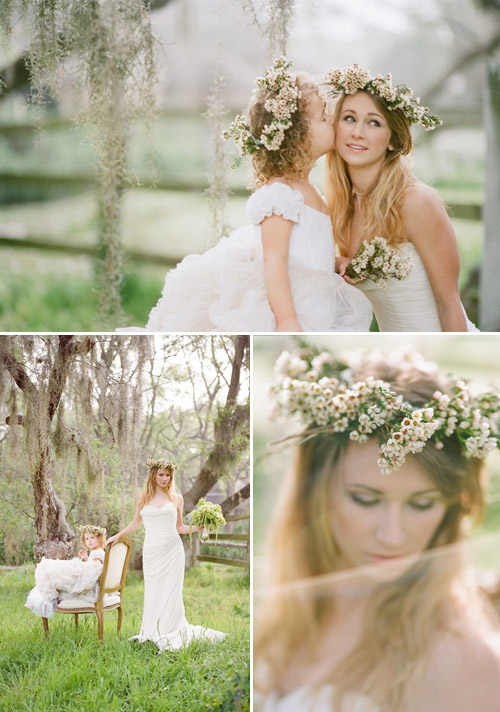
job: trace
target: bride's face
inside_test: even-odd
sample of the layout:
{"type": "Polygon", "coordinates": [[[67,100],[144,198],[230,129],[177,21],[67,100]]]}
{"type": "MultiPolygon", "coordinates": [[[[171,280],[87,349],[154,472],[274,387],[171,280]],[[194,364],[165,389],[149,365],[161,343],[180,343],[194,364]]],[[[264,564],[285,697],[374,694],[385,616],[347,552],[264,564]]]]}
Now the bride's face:
{"type": "Polygon", "coordinates": [[[381,166],[389,148],[392,150],[391,139],[391,130],[384,116],[371,96],[359,90],[356,94],[345,97],[336,127],[336,149],[349,166],[358,167],[363,167],[371,165],[381,166]]]}
{"type": "Polygon", "coordinates": [[[446,504],[440,492],[430,479],[415,457],[409,455],[400,470],[389,475],[382,475],[377,463],[378,453],[378,442],[372,438],[367,444],[353,442],[348,445],[333,478],[331,496],[331,524],[334,537],[339,547],[341,569],[370,565],[374,565],[382,578],[391,580],[403,574],[428,546],[446,511],[446,504]]]}
{"type": "Polygon", "coordinates": [[[170,483],[172,475],[171,475],[170,471],[163,469],[159,469],[156,474],[156,485],[163,489],[167,488],[170,483]]]}

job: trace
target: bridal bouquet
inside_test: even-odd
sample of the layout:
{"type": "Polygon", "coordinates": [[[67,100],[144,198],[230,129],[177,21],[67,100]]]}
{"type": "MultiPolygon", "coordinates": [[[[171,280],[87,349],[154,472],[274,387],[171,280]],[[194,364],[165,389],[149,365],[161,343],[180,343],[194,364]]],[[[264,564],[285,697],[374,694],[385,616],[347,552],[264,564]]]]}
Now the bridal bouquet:
{"type": "Polygon", "coordinates": [[[389,246],[383,237],[375,237],[370,241],[365,240],[361,245],[355,257],[347,267],[345,273],[355,283],[365,279],[370,279],[383,288],[387,285],[389,278],[393,277],[399,280],[403,280],[410,274],[412,266],[410,258],[402,255],[400,251],[389,246]]]}
{"type": "Polygon", "coordinates": [[[210,532],[213,532],[217,530],[219,526],[224,526],[226,522],[221,509],[220,505],[207,502],[201,497],[196,508],[191,514],[191,525],[195,525],[204,528],[200,539],[205,540],[208,538],[210,532]]]}

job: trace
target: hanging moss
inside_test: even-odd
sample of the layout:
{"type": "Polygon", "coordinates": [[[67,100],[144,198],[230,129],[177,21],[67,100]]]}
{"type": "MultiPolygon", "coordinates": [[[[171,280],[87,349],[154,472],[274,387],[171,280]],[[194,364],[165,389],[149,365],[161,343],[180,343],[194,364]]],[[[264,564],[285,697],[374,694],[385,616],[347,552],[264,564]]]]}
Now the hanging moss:
{"type": "MultiPolygon", "coordinates": [[[[77,119],[87,127],[98,158],[96,174],[99,211],[98,237],[102,264],[98,270],[101,289],[100,322],[103,327],[113,326],[120,317],[120,285],[122,274],[121,220],[123,191],[132,181],[127,165],[127,143],[132,124],[137,120],[151,124],[156,114],[156,88],[157,84],[156,41],[152,33],[146,3],[141,0],[24,0],[19,10],[26,21],[30,40],[28,59],[31,76],[33,101],[43,104],[48,95],[57,97],[70,81],[73,88],[80,92],[80,103],[83,107],[77,119]]],[[[3,28],[10,26],[12,12],[3,17],[3,28]]]]}
{"type": "Polygon", "coordinates": [[[227,180],[227,166],[225,142],[223,138],[223,130],[226,125],[227,112],[222,99],[223,80],[220,74],[219,57],[218,57],[216,69],[208,101],[208,106],[205,116],[210,125],[211,169],[208,176],[209,184],[207,191],[209,198],[209,220],[206,244],[206,249],[212,247],[223,236],[229,235],[230,229],[226,219],[226,212],[227,202],[230,192],[227,180]]]}

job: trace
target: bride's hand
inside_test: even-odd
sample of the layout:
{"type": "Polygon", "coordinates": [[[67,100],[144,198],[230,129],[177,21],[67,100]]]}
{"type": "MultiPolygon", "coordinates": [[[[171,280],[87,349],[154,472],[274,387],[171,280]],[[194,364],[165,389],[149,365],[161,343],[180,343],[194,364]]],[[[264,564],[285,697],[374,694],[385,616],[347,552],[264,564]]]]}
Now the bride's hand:
{"type": "Polygon", "coordinates": [[[112,546],[117,542],[120,537],[119,534],[117,534],[108,538],[105,543],[105,548],[109,547],[107,546],[112,546]]]}
{"type": "Polygon", "coordinates": [[[345,275],[345,271],[348,265],[351,263],[352,259],[348,257],[340,256],[335,257],[335,270],[348,284],[354,284],[349,276],[345,275]]]}

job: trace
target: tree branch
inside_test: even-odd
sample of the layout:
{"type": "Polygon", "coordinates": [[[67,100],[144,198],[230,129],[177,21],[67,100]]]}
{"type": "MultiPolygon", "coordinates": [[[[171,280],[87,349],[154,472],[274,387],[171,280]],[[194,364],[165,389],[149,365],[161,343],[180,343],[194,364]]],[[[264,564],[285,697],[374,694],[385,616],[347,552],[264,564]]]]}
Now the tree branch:
{"type": "Polygon", "coordinates": [[[4,336],[0,336],[0,363],[4,365],[11,375],[16,384],[25,394],[28,399],[32,399],[37,392],[36,387],[28,375],[24,367],[12,354],[9,347],[12,337],[4,336]]]}
{"type": "Polygon", "coordinates": [[[249,498],[250,494],[250,484],[248,483],[239,490],[224,500],[221,504],[222,513],[225,515],[227,514],[237,507],[240,503],[249,498]]]}

